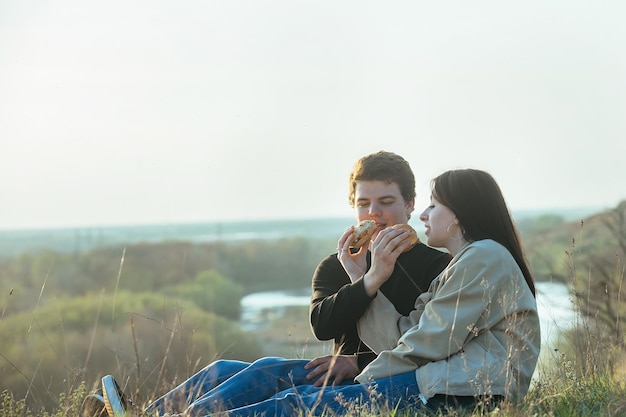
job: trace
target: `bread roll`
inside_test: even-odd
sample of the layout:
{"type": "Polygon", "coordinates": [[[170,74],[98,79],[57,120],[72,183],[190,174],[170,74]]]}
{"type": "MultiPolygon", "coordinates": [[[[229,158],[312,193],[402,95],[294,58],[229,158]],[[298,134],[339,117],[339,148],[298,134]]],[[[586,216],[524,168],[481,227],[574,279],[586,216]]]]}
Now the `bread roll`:
{"type": "Polygon", "coordinates": [[[349,245],[354,248],[359,248],[366,244],[371,238],[377,228],[375,221],[371,220],[364,220],[354,227],[354,232],[355,236],[349,245]]]}
{"type": "Polygon", "coordinates": [[[410,246],[403,251],[406,252],[413,248],[414,246],[420,242],[419,237],[418,237],[416,232],[410,225],[406,224],[397,224],[390,227],[398,229],[402,229],[405,231],[409,234],[408,239],[410,242],[410,246]]]}

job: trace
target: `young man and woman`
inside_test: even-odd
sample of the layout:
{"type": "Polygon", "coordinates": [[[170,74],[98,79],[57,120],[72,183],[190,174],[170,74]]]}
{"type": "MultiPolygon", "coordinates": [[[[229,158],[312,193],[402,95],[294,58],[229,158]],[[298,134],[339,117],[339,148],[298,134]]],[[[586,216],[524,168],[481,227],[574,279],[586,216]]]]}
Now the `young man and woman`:
{"type": "MultiPolygon", "coordinates": [[[[354,251],[348,246],[353,234],[350,227],[338,241],[337,261],[326,259],[315,272],[310,324],[318,337],[335,339],[337,354],[312,362],[266,357],[250,364],[227,361],[217,361],[146,409],[147,415],[165,415],[176,411],[191,416],[217,415],[244,416],[258,414],[288,416],[299,413],[318,415],[330,412],[340,414],[363,407],[376,410],[413,408],[421,404],[431,408],[447,404],[472,406],[487,400],[521,400],[528,389],[539,351],[539,326],[532,279],[524,259],[518,236],[499,188],[489,174],[475,170],[448,171],[432,181],[431,205],[419,216],[425,223],[429,246],[445,247],[453,259],[424,292],[407,307],[393,295],[403,293],[403,286],[416,271],[405,263],[407,243],[403,231],[386,227],[407,220],[413,210],[414,198],[405,199],[397,183],[382,179],[362,179],[354,184],[354,203],[358,218],[374,218],[381,227],[366,249],[354,251]],[[333,293],[322,277],[328,274],[324,264],[340,264],[348,280],[333,293]],[[241,369],[220,370],[220,364],[236,363],[241,369]],[[377,354],[374,359],[361,348],[362,341],[377,354]],[[180,398],[177,392],[187,399],[177,406],[170,398],[180,398]],[[338,315],[333,313],[333,302],[340,306],[338,315]],[[356,315],[346,307],[354,302],[356,315]],[[393,286],[392,276],[401,276],[393,286]],[[401,208],[397,213],[384,207],[401,208]]],[[[124,414],[124,397],[111,376],[103,378],[104,397],[111,415],[124,414]]]]}

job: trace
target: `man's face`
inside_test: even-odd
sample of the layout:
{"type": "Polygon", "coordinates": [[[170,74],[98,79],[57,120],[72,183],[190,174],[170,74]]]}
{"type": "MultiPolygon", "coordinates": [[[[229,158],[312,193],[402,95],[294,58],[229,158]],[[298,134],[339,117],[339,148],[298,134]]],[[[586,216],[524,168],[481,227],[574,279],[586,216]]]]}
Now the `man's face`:
{"type": "Polygon", "coordinates": [[[387,183],[383,181],[360,181],[356,183],[355,192],[355,205],[354,207],[357,221],[368,220],[374,220],[380,228],[388,227],[400,223],[407,223],[410,215],[414,209],[414,200],[407,202],[402,196],[399,187],[396,183],[387,183]]]}

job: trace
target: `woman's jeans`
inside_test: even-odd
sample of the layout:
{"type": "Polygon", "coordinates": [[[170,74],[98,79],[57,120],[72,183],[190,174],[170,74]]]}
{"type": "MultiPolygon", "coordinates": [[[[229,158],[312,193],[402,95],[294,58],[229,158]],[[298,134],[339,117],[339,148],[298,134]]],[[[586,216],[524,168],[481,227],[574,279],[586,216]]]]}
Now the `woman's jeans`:
{"type": "Polygon", "coordinates": [[[288,359],[271,357],[260,359],[252,363],[228,360],[221,360],[214,362],[150,405],[146,410],[149,415],[162,416],[165,412],[180,413],[194,417],[219,415],[225,412],[232,417],[262,415],[266,417],[290,417],[296,415],[326,415],[356,413],[360,411],[373,412],[384,410],[402,410],[419,407],[419,392],[414,371],[374,381],[367,384],[360,384],[349,381],[337,386],[315,387],[312,380],[307,380],[306,375],[312,370],[305,370],[304,366],[310,360],[288,359]]]}

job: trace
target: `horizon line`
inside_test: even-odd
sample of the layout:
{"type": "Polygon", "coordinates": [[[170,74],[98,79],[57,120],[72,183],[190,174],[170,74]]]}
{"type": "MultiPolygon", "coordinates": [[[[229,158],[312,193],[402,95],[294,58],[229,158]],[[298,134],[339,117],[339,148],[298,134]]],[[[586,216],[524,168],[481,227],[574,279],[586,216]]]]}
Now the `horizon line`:
{"type": "MultiPolygon", "coordinates": [[[[261,223],[284,222],[295,222],[321,220],[334,220],[353,219],[353,216],[345,215],[328,215],[326,216],[308,216],[243,218],[221,219],[183,220],[165,221],[105,223],[99,224],[52,225],[26,226],[0,226],[0,232],[22,232],[53,231],[85,229],[106,229],[144,227],[188,226],[204,224],[261,223]]],[[[521,216],[534,216],[548,214],[567,215],[569,212],[571,217],[574,212],[578,215],[584,214],[586,216],[599,213],[610,209],[610,208],[598,206],[582,206],[580,207],[564,207],[530,208],[511,209],[512,217],[521,216]]]]}

